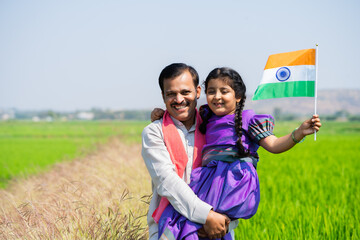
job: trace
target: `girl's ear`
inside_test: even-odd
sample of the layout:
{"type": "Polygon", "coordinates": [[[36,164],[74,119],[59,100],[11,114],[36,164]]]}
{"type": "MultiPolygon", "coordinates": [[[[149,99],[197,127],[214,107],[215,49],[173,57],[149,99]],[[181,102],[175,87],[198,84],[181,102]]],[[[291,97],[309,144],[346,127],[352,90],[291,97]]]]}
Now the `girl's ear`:
{"type": "Polygon", "coordinates": [[[236,99],[236,101],[238,104],[241,100],[241,98],[237,98],[239,99],[236,99]]]}

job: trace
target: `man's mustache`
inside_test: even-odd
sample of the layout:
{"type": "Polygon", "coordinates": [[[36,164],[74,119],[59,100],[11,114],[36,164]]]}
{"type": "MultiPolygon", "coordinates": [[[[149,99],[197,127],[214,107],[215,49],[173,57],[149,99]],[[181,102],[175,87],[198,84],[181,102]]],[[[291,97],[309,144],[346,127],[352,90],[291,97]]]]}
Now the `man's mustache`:
{"type": "Polygon", "coordinates": [[[190,103],[189,102],[184,100],[185,101],[183,101],[180,103],[172,103],[171,105],[172,107],[177,106],[188,106],[190,103]]]}

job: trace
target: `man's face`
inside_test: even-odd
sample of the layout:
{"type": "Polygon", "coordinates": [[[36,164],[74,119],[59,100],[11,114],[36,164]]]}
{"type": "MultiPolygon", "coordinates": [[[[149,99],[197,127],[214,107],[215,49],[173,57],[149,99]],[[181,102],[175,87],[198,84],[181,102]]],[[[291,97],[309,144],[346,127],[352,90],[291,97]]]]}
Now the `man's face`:
{"type": "Polygon", "coordinates": [[[189,71],[184,71],[182,74],[175,78],[171,79],[164,79],[164,86],[163,99],[167,109],[171,116],[180,121],[189,129],[194,124],[195,108],[196,108],[197,100],[200,96],[201,90],[200,86],[195,87],[192,77],[189,71]]]}

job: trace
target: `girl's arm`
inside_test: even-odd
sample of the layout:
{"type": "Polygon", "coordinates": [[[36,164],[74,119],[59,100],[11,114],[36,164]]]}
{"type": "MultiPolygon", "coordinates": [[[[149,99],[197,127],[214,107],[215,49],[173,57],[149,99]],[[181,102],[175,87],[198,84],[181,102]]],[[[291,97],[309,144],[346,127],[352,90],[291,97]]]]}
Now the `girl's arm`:
{"type": "Polygon", "coordinates": [[[302,140],[305,136],[313,134],[315,130],[319,131],[321,124],[320,119],[318,115],[313,115],[313,117],[312,118],[305,121],[300,125],[300,127],[293,132],[293,136],[296,140],[293,140],[292,135],[292,133],[289,134],[278,138],[276,136],[272,135],[262,139],[259,141],[259,145],[261,146],[268,151],[274,153],[281,153],[286,151],[290,149],[295,145],[296,145],[296,141],[298,142],[302,140]]]}

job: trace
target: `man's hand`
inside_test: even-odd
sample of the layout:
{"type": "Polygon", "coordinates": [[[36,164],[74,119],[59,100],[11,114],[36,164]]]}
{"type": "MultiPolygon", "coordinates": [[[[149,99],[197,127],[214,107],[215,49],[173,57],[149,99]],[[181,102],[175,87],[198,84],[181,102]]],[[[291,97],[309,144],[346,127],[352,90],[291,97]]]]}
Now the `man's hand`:
{"type": "MultiPolygon", "coordinates": [[[[230,219],[225,215],[217,213],[212,210],[211,209],[207,217],[206,222],[203,227],[203,228],[206,233],[207,237],[211,239],[221,238],[226,235],[228,226],[230,222],[230,219]]],[[[198,234],[203,235],[203,233],[200,228],[198,234]]]]}
{"type": "Polygon", "coordinates": [[[165,111],[163,109],[159,108],[154,108],[152,112],[151,113],[151,122],[153,122],[162,118],[164,114],[165,111]]]}
{"type": "Polygon", "coordinates": [[[200,239],[201,238],[208,238],[208,236],[205,231],[203,227],[201,228],[197,231],[197,233],[200,239]]]}

